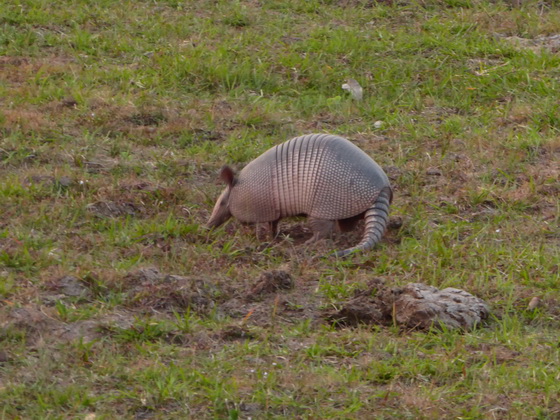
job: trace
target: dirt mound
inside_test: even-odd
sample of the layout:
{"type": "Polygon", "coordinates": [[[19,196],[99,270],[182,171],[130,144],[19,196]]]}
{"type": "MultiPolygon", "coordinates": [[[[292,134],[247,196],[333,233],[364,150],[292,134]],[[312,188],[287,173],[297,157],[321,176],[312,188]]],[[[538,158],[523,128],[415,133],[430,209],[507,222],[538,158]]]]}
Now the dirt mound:
{"type": "Polygon", "coordinates": [[[377,278],[370,281],[365,289],[356,291],[354,297],[348,301],[344,303],[341,309],[335,313],[328,316],[328,319],[340,325],[347,326],[354,326],[358,324],[368,324],[391,325],[393,304],[400,291],[391,289],[384,286],[383,280],[377,278]]]}
{"type": "Polygon", "coordinates": [[[248,296],[251,299],[256,298],[260,295],[273,293],[279,290],[285,290],[294,288],[294,282],[289,273],[281,270],[272,270],[263,273],[256,284],[251,289],[248,296]]]}
{"type": "Polygon", "coordinates": [[[56,312],[53,308],[47,308],[33,305],[29,305],[24,307],[14,308],[4,313],[0,313],[0,327],[8,329],[12,328],[16,330],[25,331],[25,336],[27,344],[33,346],[43,343],[53,343],[57,341],[69,342],[79,339],[88,342],[100,338],[103,327],[107,325],[128,325],[132,322],[130,317],[117,316],[115,315],[101,319],[70,322],[64,322],[58,319],[56,312]]]}
{"type": "Polygon", "coordinates": [[[370,324],[387,325],[394,324],[414,329],[444,328],[469,330],[477,326],[489,317],[490,311],[488,305],[482,300],[460,289],[448,288],[441,290],[434,287],[418,283],[411,283],[402,288],[387,288],[380,279],[374,279],[365,290],[358,291],[355,297],[344,304],[336,313],[328,315],[328,319],[342,325],[370,324]]]}

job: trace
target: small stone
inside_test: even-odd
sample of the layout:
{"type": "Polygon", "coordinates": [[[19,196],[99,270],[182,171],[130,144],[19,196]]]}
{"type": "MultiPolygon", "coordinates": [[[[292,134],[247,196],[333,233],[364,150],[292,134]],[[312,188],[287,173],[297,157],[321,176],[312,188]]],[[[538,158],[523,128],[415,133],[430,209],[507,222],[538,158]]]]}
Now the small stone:
{"type": "Polygon", "coordinates": [[[535,296],[535,297],[532,298],[528,305],[527,310],[532,311],[533,311],[540,306],[541,302],[541,300],[540,298],[535,296]]]}
{"type": "Polygon", "coordinates": [[[382,127],[383,126],[383,122],[381,121],[378,121],[374,122],[374,128],[378,129],[382,127]]]}
{"type": "Polygon", "coordinates": [[[403,218],[400,216],[392,216],[389,218],[388,227],[390,229],[398,229],[402,227],[403,223],[403,218]]]}
{"type": "Polygon", "coordinates": [[[362,100],[363,96],[363,89],[359,83],[354,79],[348,79],[346,83],[342,85],[342,89],[343,89],[349,92],[355,100],[360,101],[362,100]]]}

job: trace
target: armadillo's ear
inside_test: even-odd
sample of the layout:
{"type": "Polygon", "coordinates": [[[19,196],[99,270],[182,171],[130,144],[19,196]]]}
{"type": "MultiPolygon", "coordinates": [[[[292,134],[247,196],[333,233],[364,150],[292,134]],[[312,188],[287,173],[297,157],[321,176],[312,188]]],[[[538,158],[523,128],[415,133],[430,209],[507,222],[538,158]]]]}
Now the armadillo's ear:
{"type": "Polygon", "coordinates": [[[221,170],[219,175],[219,179],[225,182],[229,187],[233,187],[236,181],[234,171],[228,166],[223,166],[221,170]]]}

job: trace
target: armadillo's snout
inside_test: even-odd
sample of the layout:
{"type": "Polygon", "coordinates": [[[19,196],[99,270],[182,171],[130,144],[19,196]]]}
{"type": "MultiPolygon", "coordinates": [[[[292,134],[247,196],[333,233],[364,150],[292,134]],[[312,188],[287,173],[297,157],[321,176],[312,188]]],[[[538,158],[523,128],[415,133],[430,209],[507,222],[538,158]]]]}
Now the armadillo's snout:
{"type": "Polygon", "coordinates": [[[211,215],[206,225],[209,228],[217,227],[221,225],[227,221],[232,215],[229,209],[228,203],[229,197],[229,189],[226,189],[221,195],[218,199],[211,215]]]}
{"type": "Polygon", "coordinates": [[[227,221],[231,216],[231,213],[226,209],[215,209],[208,221],[206,225],[209,228],[217,227],[221,225],[227,221]],[[221,211],[215,212],[217,211],[215,210],[223,210],[221,211]]]}
{"type": "Polygon", "coordinates": [[[208,228],[212,228],[217,227],[223,224],[229,217],[225,218],[221,218],[211,217],[206,224],[206,225],[208,228]]]}

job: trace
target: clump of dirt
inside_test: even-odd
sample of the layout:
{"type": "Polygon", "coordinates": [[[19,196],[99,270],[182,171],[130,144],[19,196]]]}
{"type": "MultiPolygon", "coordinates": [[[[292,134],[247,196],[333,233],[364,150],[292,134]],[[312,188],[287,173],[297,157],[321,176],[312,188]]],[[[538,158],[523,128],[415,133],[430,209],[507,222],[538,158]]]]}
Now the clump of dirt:
{"type": "Polygon", "coordinates": [[[130,116],[125,118],[125,120],[134,125],[139,126],[157,126],[162,123],[167,121],[167,117],[160,112],[156,111],[157,112],[142,112],[136,113],[130,116]]]}
{"type": "Polygon", "coordinates": [[[211,130],[198,129],[194,129],[192,132],[192,138],[191,143],[196,144],[201,143],[205,141],[218,141],[222,140],[224,136],[220,132],[211,130]]]}
{"type": "Polygon", "coordinates": [[[503,345],[492,343],[482,343],[478,345],[467,345],[470,355],[470,360],[474,363],[489,361],[493,364],[498,365],[513,363],[522,353],[514,350],[503,345]]]}
{"type": "Polygon", "coordinates": [[[519,48],[528,49],[532,51],[537,53],[542,50],[546,50],[552,53],[556,53],[560,52],[560,35],[558,34],[546,36],[537,37],[533,39],[527,38],[522,38],[517,36],[513,36],[505,37],[499,34],[495,35],[499,38],[501,38],[519,48]]]}
{"type": "Polygon", "coordinates": [[[353,298],[343,304],[342,308],[334,313],[328,315],[328,319],[338,325],[345,326],[354,326],[361,324],[392,325],[392,312],[393,304],[400,290],[387,288],[382,279],[375,278],[370,281],[365,289],[357,290],[353,298]]]}
{"type": "Polygon", "coordinates": [[[431,176],[442,176],[443,174],[443,173],[440,168],[431,167],[426,170],[426,175],[431,176]]]}
{"type": "Polygon", "coordinates": [[[64,188],[70,187],[74,183],[72,179],[66,176],[62,176],[58,178],[53,176],[45,175],[33,175],[26,178],[24,182],[27,185],[40,184],[51,185],[64,188]]]}
{"type": "Polygon", "coordinates": [[[129,202],[101,201],[100,201],[87,205],[86,209],[94,215],[101,218],[112,218],[126,216],[137,216],[143,212],[143,208],[133,203],[129,202]]]}
{"type": "Polygon", "coordinates": [[[63,98],[59,103],[59,106],[62,108],[73,108],[77,106],[78,105],[78,101],[72,96],[68,96],[70,97],[63,98]]]}
{"type": "Polygon", "coordinates": [[[52,288],[59,291],[63,295],[69,297],[86,297],[91,295],[91,292],[87,286],[82,283],[79,279],[73,276],[69,275],[61,278],[57,280],[52,284],[52,288]]]}
{"type": "Polygon", "coordinates": [[[92,160],[84,161],[78,158],[75,165],[85,168],[88,173],[96,174],[103,173],[108,173],[116,164],[114,160],[107,159],[97,160],[92,160]]]}
{"type": "Polygon", "coordinates": [[[248,299],[254,299],[261,295],[273,293],[279,290],[285,290],[294,288],[295,283],[289,273],[281,270],[272,270],[263,273],[255,285],[251,289],[248,295],[248,299]]]}
{"type": "Polygon", "coordinates": [[[28,345],[38,345],[43,342],[53,342],[53,339],[66,342],[81,339],[86,342],[96,339],[100,337],[99,327],[100,321],[92,320],[88,320],[66,323],[56,319],[53,310],[32,305],[23,307],[13,308],[4,316],[0,316],[0,320],[4,319],[0,324],[1,328],[11,328],[22,331],[26,333],[25,337],[28,345]]]}
{"type": "Polygon", "coordinates": [[[400,229],[403,225],[404,221],[402,216],[391,216],[388,221],[387,228],[390,230],[395,230],[400,229]]]}
{"type": "Polygon", "coordinates": [[[232,325],[225,328],[219,333],[218,338],[228,341],[245,340],[250,339],[254,339],[255,335],[249,331],[246,327],[240,326],[232,325]]]}
{"type": "Polygon", "coordinates": [[[156,268],[145,268],[128,274],[125,278],[127,288],[127,297],[124,303],[130,307],[142,310],[182,310],[191,309],[197,313],[206,314],[214,308],[222,292],[215,284],[199,278],[160,273],[156,268]]]}
{"type": "Polygon", "coordinates": [[[154,192],[159,190],[160,188],[156,185],[147,181],[141,180],[135,180],[137,181],[126,182],[119,185],[120,189],[126,192],[131,191],[137,191],[154,192]]]}
{"type": "Polygon", "coordinates": [[[418,283],[411,283],[402,288],[387,288],[380,279],[374,279],[365,290],[357,291],[355,297],[343,304],[341,309],[327,316],[329,320],[341,325],[372,324],[388,326],[394,324],[413,329],[443,328],[469,330],[480,324],[489,317],[490,311],[488,305],[482,300],[460,289],[448,288],[441,290],[434,287],[418,283]]]}

